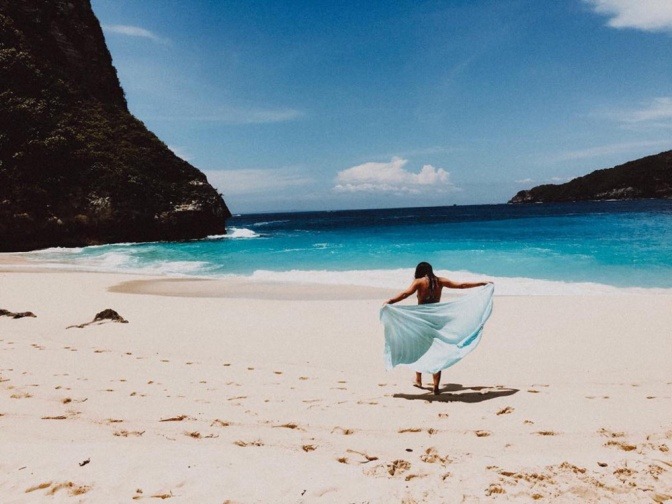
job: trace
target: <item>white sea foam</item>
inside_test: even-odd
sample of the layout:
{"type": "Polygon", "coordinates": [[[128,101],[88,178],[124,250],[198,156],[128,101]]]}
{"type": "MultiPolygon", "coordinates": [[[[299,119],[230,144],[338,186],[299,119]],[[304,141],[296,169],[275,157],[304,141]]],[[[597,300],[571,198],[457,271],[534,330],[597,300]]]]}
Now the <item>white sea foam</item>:
{"type": "Polygon", "coordinates": [[[239,228],[231,227],[227,233],[222,235],[211,235],[206,238],[209,239],[228,239],[251,238],[256,238],[261,236],[254,231],[247,228],[239,228]]]}
{"type": "Polygon", "coordinates": [[[251,225],[256,226],[258,227],[265,226],[272,224],[285,223],[290,221],[288,220],[272,220],[270,221],[265,221],[257,222],[251,225]]]}
{"type": "Polygon", "coordinates": [[[30,259],[38,261],[41,268],[73,270],[78,271],[106,272],[153,275],[188,276],[197,276],[208,275],[213,267],[210,263],[202,261],[172,261],[168,260],[147,262],[126,251],[111,251],[96,255],[74,257],[74,254],[69,254],[71,248],[61,250],[52,250],[47,253],[31,253],[30,259]]]}
{"type": "MultiPolygon", "coordinates": [[[[633,294],[663,294],[672,295],[672,289],[631,287],[623,288],[598,283],[553,281],[519,277],[498,277],[482,275],[467,271],[444,271],[436,271],[437,275],[449,278],[457,282],[468,282],[491,281],[495,283],[496,295],[502,296],[533,295],[578,295],[633,294]]],[[[252,280],[295,283],[312,283],[332,285],[350,285],[386,288],[395,292],[400,291],[410,285],[414,273],[414,269],[394,269],[390,270],[353,270],[349,271],[303,270],[280,271],[258,270],[251,275],[252,280]]]]}

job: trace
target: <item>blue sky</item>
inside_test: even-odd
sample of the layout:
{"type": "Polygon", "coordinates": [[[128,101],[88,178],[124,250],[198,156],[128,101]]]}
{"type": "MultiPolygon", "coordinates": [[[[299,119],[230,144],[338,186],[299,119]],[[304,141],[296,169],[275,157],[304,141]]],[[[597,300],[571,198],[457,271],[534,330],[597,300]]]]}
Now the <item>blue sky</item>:
{"type": "Polygon", "coordinates": [[[220,190],[234,213],[444,205],[506,202],[517,191],[537,184],[562,182],[585,173],[672,148],[672,0],[484,0],[331,2],[321,1],[92,0],[94,11],[100,20],[131,111],[179,155],[206,173],[211,183],[220,190]]]}

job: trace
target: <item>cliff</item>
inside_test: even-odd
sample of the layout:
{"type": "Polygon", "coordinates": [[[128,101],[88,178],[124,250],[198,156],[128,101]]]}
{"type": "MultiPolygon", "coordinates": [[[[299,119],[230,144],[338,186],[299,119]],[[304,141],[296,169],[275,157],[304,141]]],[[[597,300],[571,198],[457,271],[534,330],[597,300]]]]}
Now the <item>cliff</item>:
{"type": "Polygon", "coordinates": [[[518,192],[508,203],[566,202],[571,201],[625,199],[662,198],[672,198],[672,151],[667,151],[659,154],[646,157],[607,169],[598,170],[560,185],[550,184],[537,186],[531,189],[518,192]]]}
{"type": "Polygon", "coordinates": [[[175,155],[137,119],[130,114],[100,26],[88,0],[0,0],[0,251],[16,251],[55,246],[73,246],[117,242],[193,239],[225,232],[225,219],[231,215],[223,200],[201,172],[175,155]]]}

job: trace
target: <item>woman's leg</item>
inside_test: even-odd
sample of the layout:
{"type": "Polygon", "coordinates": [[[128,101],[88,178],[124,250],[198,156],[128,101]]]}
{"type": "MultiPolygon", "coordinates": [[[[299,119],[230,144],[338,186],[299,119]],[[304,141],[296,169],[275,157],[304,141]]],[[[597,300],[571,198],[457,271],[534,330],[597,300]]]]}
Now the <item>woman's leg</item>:
{"type": "Polygon", "coordinates": [[[415,386],[422,388],[422,374],[418,372],[416,372],[415,386]]]}
{"type": "Polygon", "coordinates": [[[439,387],[441,376],[441,370],[437,373],[433,374],[433,391],[435,395],[439,395],[439,387]]]}

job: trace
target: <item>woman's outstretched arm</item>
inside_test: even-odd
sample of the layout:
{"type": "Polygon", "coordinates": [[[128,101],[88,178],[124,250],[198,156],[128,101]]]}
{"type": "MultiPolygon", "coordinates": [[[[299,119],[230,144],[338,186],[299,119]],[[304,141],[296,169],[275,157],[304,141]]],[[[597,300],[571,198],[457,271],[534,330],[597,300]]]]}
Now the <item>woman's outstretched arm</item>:
{"type": "Polygon", "coordinates": [[[444,287],[456,289],[463,289],[484,286],[493,282],[478,282],[474,283],[464,282],[458,283],[442,277],[439,277],[440,284],[444,287]]]}
{"type": "Polygon", "coordinates": [[[410,296],[417,291],[418,287],[418,280],[414,280],[412,284],[405,290],[400,293],[396,296],[384,302],[384,304],[393,304],[406,298],[410,296]]]}

